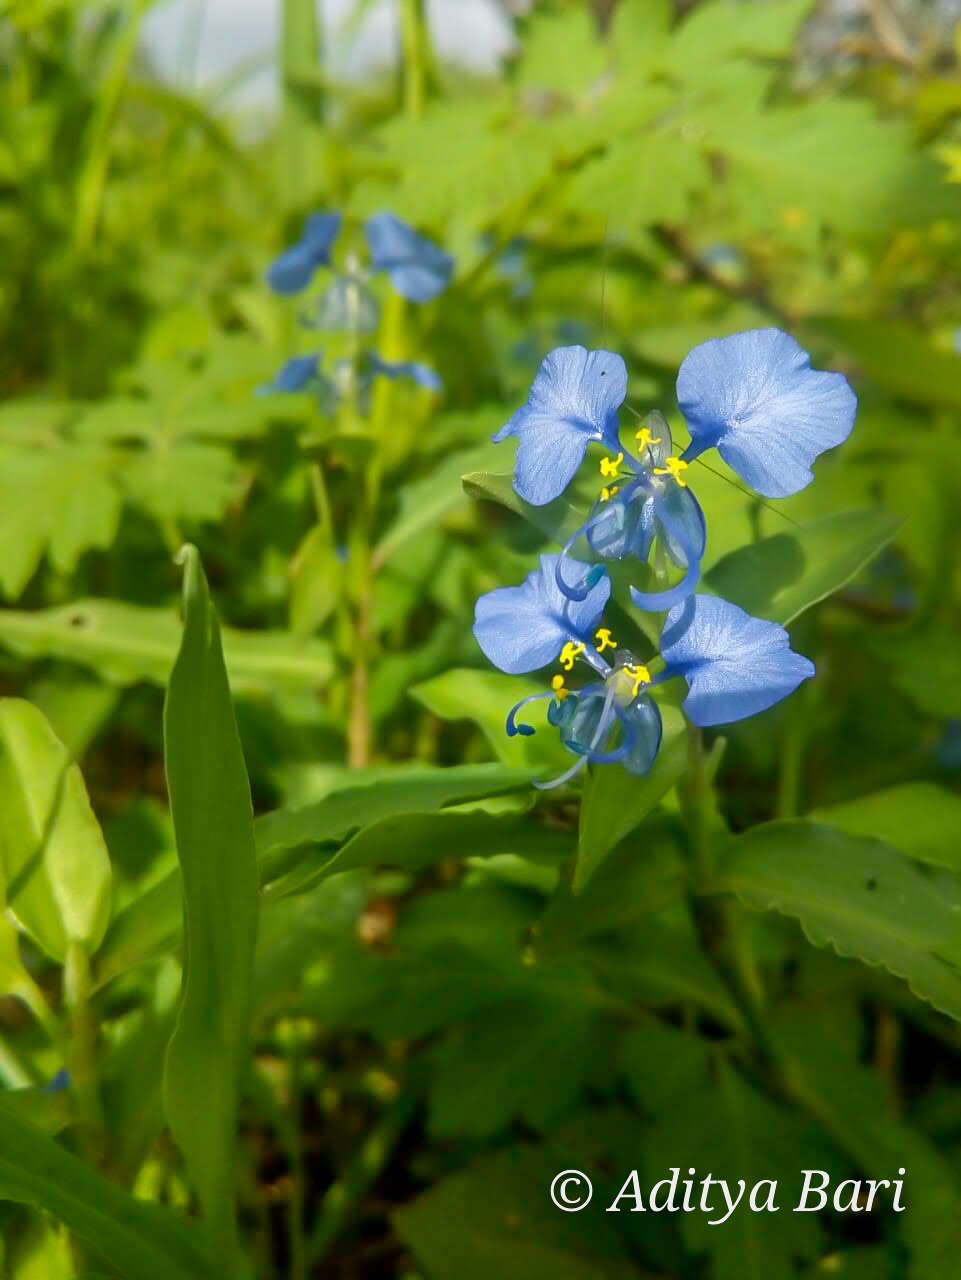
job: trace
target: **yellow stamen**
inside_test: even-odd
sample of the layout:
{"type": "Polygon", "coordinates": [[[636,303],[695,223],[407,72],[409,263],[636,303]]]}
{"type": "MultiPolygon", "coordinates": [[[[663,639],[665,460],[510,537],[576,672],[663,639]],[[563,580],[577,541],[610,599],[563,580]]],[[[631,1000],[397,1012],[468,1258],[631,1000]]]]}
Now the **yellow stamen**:
{"type": "Polygon", "coordinates": [[[649,428],[645,426],[638,430],[635,437],[638,442],[640,448],[651,447],[662,442],[660,437],[654,438],[649,428]]]}
{"type": "Polygon", "coordinates": [[[610,630],[606,628],[601,628],[595,633],[595,637],[598,642],[598,652],[602,653],[609,648],[617,648],[617,643],[613,638],[610,630]]]}
{"type": "Polygon", "coordinates": [[[600,471],[603,476],[612,478],[618,476],[618,470],[624,459],[624,452],[619,452],[614,458],[608,457],[603,458],[600,463],[600,471]]]}
{"type": "Polygon", "coordinates": [[[558,701],[562,701],[568,697],[570,692],[565,686],[564,681],[564,677],[557,673],[552,680],[552,689],[558,701]]]}
{"type": "Polygon", "coordinates": [[[608,487],[604,487],[601,491],[601,501],[607,501],[619,492],[621,487],[620,485],[615,485],[608,487]]]}
{"type": "Polygon", "coordinates": [[[688,470],[689,464],[678,457],[672,455],[666,459],[664,468],[654,468],[654,475],[669,475],[673,477],[681,487],[686,487],[687,482],[682,477],[682,472],[688,470]]]}
{"type": "Polygon", "coordinates": [[[567,642],[559,655],[559,660],[560,664],[565,670],[569,671],[573,669],[576,658],[585,651],[586,645],[580,642],[567,642]]]}
{"type": "Polygon", "coordinates": [[[632,697],[636,698],[642,685],[651,683],[651,677],[648,668],[642,665],[624,668],[633,681],[632,697]]]}

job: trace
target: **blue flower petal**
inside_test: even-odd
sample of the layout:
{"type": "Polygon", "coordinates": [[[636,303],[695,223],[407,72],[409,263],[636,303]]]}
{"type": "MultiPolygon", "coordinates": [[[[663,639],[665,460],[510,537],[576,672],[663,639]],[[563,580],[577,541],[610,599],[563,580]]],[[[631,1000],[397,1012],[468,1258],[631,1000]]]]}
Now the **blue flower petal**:
{"type": "Polygon", "coordinates": [[[331,248],[341,225],[341,214],[337,212],[312,214],[307,220],[300,240],[277,257],[267,270],[266,279],[275,292],[285,295],[296,294],[308,286],[318,266],[329,263],[331,248]]]}
{"type": "Polygon", "coordinates": [[[683,578],[674,586],[658,592],[642,592],[631,586],[630,591],[633,602],[640,608],[650,611],[660,611],[670,609],[691,595],[697,587],[701,572],[701,563],[706,545],[706,524],[702,508],[688,488],[670,482],[656,492],[653,501],[654,521],[656,532],[672,562],[685,570],[683,578]]]}
{"type": "Polygon", "coordinates": [[[581,345],[554,349],[542,362],[526,402],[493,438],[496,442],[515,435],[519,440],[513,487],[524,500],[536,506],[544,505],[562,494],[581,463],[590,440],[601,441],[616,450],[619,430],[617,412],[627,393],[627,369],[620,355],[603,350],[589,352],[581,345]]]}
{"type": "Polygon", "coordinates": [[[618,713],[624,723],[629,743],[629,749],[621,762],[628,771],[636,775],[642,776],[648,773],[658,753],[662,736],[662,720],[659,708],[650,696],[642,692],[629,706],[618,713]]]}
{"type": "Polygon", "coordinates": [[[412,301],[422,303],[433,299],[447,287],[453,271],[454,259],[432,241],[417,232],[392,213],[380,212],[368,218],[365,228],[373,269],[387,271],[393,286],[402,296],[412,301]]]}
{"type": "Polygon", "coordinates": [[[436,391],[442,390],[443,382],[439,375],[426,364],[414,361],[391,362],[383,359],[375,352],[369,352],[367,357],[369,365],[373,373],[380,374],[392,379],[408,377],[421,386],[436,391]]]}
{"type": "Polygon", "coordinates": [[[683,675],[690,690],[682,706],[692,723],[701,726],[729,723],[757,714],[792,693],[802,681],[816,674],[813,662],[791,650],[788,632],[779,624],[753,617],[728,601],[705,595],[693,595],[668,613],[661,643],[661,653],[668,666],[664,676],[683,675]]]}
{"type": "Polygon", "coordinates": [[[277,392],[297,392],[305,389],[317,376],[320,352],[294,357],[287,360],[275,376],[271,383],[261,385],[258,389],[258,394],[269,394],[277,392]]]}
{"type": "Polygon", "coordinates": [[[479,598],[475,607],[474,635],[487,658],[501,670],[509,674],[523,674],[545,666],[556,658],[566,643],[573,639],[588,639],[592,634],[610,596],[611,585],[606,573],[594,586],[583,601],[569,601],[560,590],[555,579],[557,555],[542,555],[539,569],[532,572],[521,586],[496,589],[479,598]]]}
{"type": "Polygon", "coordinates": [[[693,439],[683,456],[687,460],[716,445],[723,459],[759,493],[772,498],[786,497],[804,488],[812,479],[811,465],[820,453],[843,442],[852,430],[857,406],[857,398],[842,374],[812,370],[808,353],[791,336],[775,327],[748,331],[701,344],[689,353],[682,364],[677,379],[677,398],[693,439]]]}

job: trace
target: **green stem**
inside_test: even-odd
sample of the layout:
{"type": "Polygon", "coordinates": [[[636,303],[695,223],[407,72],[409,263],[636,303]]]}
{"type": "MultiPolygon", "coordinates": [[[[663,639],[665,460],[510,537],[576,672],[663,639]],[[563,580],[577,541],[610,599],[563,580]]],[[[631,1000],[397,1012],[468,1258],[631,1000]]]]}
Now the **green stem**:
{"type": "Polygon", "coordinates": [[[808,715],[808,687],[803,684],[787,704],[784,734],[781,746],[777,803],[777,816],[782,819],[796,818],[801,810],[803,765],[808,715]]]}
{"type": "Polygon", "coordinates": [[[97,1076],[97,1047],[98,1029],[96,1016],[91,1003],[92,977],[86,946],[79,942],[70,942],[67,948],[63,971],[64,1002],[70,1016],[69,1068],[77,1102],[77,1109],[85,1130],[85,1137],[91,1157],[98,1162],[101,1154],[100,1143],[104,1128],[97,1076]]]}
{"type": "Polygon", "coordinates": [[[407,114],[414,117],[422,115],[425,107],[429,64],[429,47],[423,0],[401,0],[401,19],[402,25],[404,109],[407,114]]]}
{"type": "Polygon", "coordinates": [[[37,1082],[20,1060],[18,1056],[1,1035],[0,1038],[0,1078],[6,1087],[12,1089],[35,1087],[37,1082]]]}
{"type": "Polygon", "coordinates": [[[283,0],[281,11],[281,62],[283,125],[281,153],[285,206],[288,210],[300,207],[314,186],[319,125],[323,116],[322,69],[319,25],[315,0],[283,0]]]}

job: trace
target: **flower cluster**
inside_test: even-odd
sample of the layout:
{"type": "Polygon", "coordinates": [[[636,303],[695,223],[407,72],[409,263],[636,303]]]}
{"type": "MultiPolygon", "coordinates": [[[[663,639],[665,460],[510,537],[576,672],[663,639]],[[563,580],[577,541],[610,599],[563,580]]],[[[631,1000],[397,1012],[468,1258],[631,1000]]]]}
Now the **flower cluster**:
{"type": "Polygon", "coordinates": [[[768,327],[704,343],[687,354],[677,377],[677,398],[690,435],[689,445],[676,452],[667,420],[655,411],[642,420],[629,447],[623,439],[618,415],[627,393],[627,369],[620,355],[576,346],[554,349],[541,364],[526,402],[493,439],[518,438],[514,488],[521,498],[538,507],[559,498],[579,470],[592,443],[602,446],[598,497],[585,523],[571,536],[559,555],[546,555],[521,586],[493,590],[477,600],[474,633],[486,656],[505,673],[522,674],[559,662],[550,691],[522,700],[506,718],[509,735],[534,733],[516,717],[525,703],[549,699],[548,717],[577,761],[553,786],[567,780],[587,763],[620,763],[634,774],[645,774],[655,761],[661,738],[661,714],[650,690],[672,678],[684,679],[688,690],[682,707],[693,725],[710,726],[747,718],[778,702],[814,673],[813,663],[792,650],[786,630],[713,595],[696,594],[707,537],[706,518],[690,486],[692,462],[712,447],[758,494],[778,499],[798,492],[812,480],[811,465],[820,453],[844,441],[853,427],[857,399],[842,374],[812,370],[809,356],[790,335],[768,327]],[[601,618],[612,591],[606,562],[623,561],[646,567],[653,555],[656,576],[680,575],[677,581],[653,591],[630,586],[630,599],[640,609],[664,614],[659,659],[642,662],[619,644],[601,618]],[[589,672],[588,684],[569,689],[566,676],[579,664],[589,672]],[[573,558],[578,544],[585,545],[591,561],[573,558]]]}
{"type": "MultiPolygon", "coordinates": [[[[398,296],[422,304],[438,296],[448,286],[453,270],[454,260],[434,243],[388,211],[369,216],[364,227],[370,266],[365,270],[354,253],[348,254],[343,270],[337,271],[312,311],[301,316],[301,322],[308,328],[358,335],[375,331],[378,323],[378,303],[366,284],[371,273],[384,272],[398,296]]],[[[373,350],[365,350],[358,359],[341,361],[330,383],[321,373],[322,353],[318,351],[288,359],[271,382],[260,389],[262,393],[303,391],[314,385],[335,399],[342,383],[370,383],[374,377],[409,378],[422,387],[440,391],[443,383],[435,371],[419,361],[389,361],[373,350]]],[[[307,218],[300,240],[282,252],[267,269],[266,279],[276,293],[286,296],[300,294],[311,284],[319,268],[332,266],[332,251],[343,221],[340,212],[318,212],[307,218]]]]}

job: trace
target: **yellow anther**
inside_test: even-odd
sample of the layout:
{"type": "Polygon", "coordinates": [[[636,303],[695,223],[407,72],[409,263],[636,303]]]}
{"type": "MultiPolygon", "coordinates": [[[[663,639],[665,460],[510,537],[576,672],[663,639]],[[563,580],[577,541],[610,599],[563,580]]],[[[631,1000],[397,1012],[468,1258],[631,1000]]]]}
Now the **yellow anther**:
{"type": "Polygon", "coordinates": [[[568,697],[570,692],[565,686],[564,681],[564,677],[557,673],[552,680],[552,689],[558,701],[562,701],[568,697]]]}
{"type": "Polygon", "coordinates": [[[601,501],[607,501],[619,492],[621,485],[611,485],[613,486],[603,488],[600,495],[601,501]]]}
{"type": "Polygon", "coordinates": [[[565,670],[569,671],[573,669],[576,658],[585,651],[586,645],[580,642],[567,642],[559,655],[559,660],[560,664],[565,670]]]}
{"type": "Polygon", "coordinates": [[[598,642],[598,652],[602,653],[609,648],[617,648],[617,643],[613,638],[610,630],[606,628],[601,628],[595,633],[595,637],[598,642]]]}
{"type": "Polygon", "coordinates": [[[642,665],[624,668],[633,681],[632,697],[636,698],[642,685],[651,683],[651,677],[648,668],[642,665]]]}
{"type": "Polygon", "coordinates": [[[618,470],[624,459],[624,452],[619,452],[614,458],[608,457],[603,458],[600,463],[600,471],[603,476],[612,478],[618,476],[618,470]]]}
{"type": "Polygon", "coordinates": [[[662,442],[660,437],[653,437],[649,428],[645,426],[638,430],[635,437],[640,448],[651,447],[662,442]]]}
{"type": "Polygon", "coordinates": [[[687,482],[682,476],[682,472],[688,469],[689,464],[678,457],[672,455],[666,459],[664,467],[654,469],[654,475],[671,475],[681,487],[686,487],[687,482]]]}

